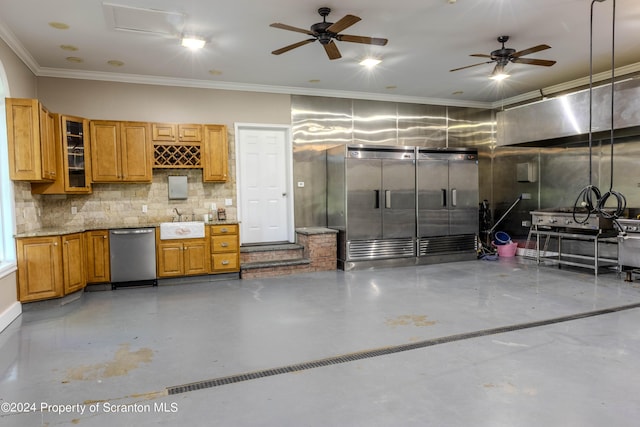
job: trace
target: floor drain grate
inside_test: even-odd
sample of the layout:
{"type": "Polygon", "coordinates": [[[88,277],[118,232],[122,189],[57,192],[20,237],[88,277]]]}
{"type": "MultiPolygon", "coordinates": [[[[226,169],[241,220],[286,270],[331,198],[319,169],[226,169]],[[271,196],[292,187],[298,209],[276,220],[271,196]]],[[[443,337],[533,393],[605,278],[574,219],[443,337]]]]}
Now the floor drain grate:
{"type": "Polygon", "coordinates": [[[167,388],[168,395],[172,395],[231,384],[261,378],[345,363],[438,345],[458,341],[519,330],[532,328],[623,311],[633,309],[640,308],[640,303],[633,304],[603,309],[543,320],[493,328],[436,338],[413,343],[368,350],[285,366],[196,382],[167,388]]]}

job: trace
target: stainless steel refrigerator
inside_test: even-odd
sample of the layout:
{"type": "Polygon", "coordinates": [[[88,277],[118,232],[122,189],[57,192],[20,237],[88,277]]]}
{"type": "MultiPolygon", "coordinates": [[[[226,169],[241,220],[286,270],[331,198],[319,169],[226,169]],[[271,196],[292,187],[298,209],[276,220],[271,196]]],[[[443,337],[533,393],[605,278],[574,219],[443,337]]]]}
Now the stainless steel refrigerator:
{"type": "Polygon", "coordinates": [[[416,230],[415,147],[344,145],[327,150],[328,227],[339,229],[338,242],[338,258],[340,267],[347,270],[359,266],[370,266],[369,261],[399,259],[416,256],[416,230]]]}
{"type": "Polygon", "coordinates": [[[417,156],[418,234],[418,256],[450,254],[459,255],[459,259],[473,259],[476,255],[476,237],[478,230],[478,156],[476,149],[437,149],[419,148],[417,156]]]}

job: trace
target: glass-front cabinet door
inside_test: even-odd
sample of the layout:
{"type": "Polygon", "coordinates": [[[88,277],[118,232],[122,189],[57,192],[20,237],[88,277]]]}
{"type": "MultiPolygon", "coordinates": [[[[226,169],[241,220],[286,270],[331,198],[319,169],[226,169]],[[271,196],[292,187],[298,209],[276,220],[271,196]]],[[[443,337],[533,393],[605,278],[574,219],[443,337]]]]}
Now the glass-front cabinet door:
{"type": "Polygon", "coordinates": [[[89,170],[91,163],[89,149],[89,129],[88,120],[76,117],[66,116],[62,116],[61,121],[65,178],[65,192],[76,193],[91,193],[90,170],[89,170]]]}

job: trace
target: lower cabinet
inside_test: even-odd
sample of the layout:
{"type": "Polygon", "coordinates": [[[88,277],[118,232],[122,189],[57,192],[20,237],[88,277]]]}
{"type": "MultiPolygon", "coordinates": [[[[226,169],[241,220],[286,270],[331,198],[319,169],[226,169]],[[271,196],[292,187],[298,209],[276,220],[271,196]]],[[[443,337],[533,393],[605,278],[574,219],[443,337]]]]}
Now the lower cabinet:
{"type": "Polygon", "coordinates": [[[110,258],[109,235],[108,230],[94,230],[85,232],[86,264],[86,277],[87,283],[110,283],[110,258]]]}
{"type": "Polygon", "coordinates": [[[237,223],[229,225],[210,225],[210,232],[211,266],[211,273],[236,272],[240,271],[239,258],[239,236],[237,223]]]}
{"type": "Polygon", "coordinates": [[[209,274],[209,251],[206,238],[200,239],[166,240],[159,241],[157,245],[157,265],[158,277],[174,277],[209,274]]]}
{"type": "Polygon", "coordinates": [[[84,288],[86,284],[86,279],[84,265],[84,247],[82,233],[75,233],[61,236],[52,236],[25,238],[16,239],[18,268],[18,299],[22,302],[27,302],[60,297],[84,288]]]}
{"type": "Polygon", "coordinates": [[[86,286],[86,278],[84,256],[84,244],[83,233],[74,233],[76,234],[65,235],[61,237],[62,245],[62,258],[64,293],[66,295],[82,289],[86,286]]]}

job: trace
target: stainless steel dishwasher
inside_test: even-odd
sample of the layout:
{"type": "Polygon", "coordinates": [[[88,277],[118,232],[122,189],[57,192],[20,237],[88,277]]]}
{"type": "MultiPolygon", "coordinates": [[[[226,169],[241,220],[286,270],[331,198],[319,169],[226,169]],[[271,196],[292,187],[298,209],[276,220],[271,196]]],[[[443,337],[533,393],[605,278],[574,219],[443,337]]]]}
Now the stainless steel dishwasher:
{"type": "Polygon", "coordinates": [[[156,267],[155,228],[151,227],[144,228],[127,228],[110,230],[110,245],[111,279],[112,289],[121,286],[150,285],[157,286],[156,267]]]}

